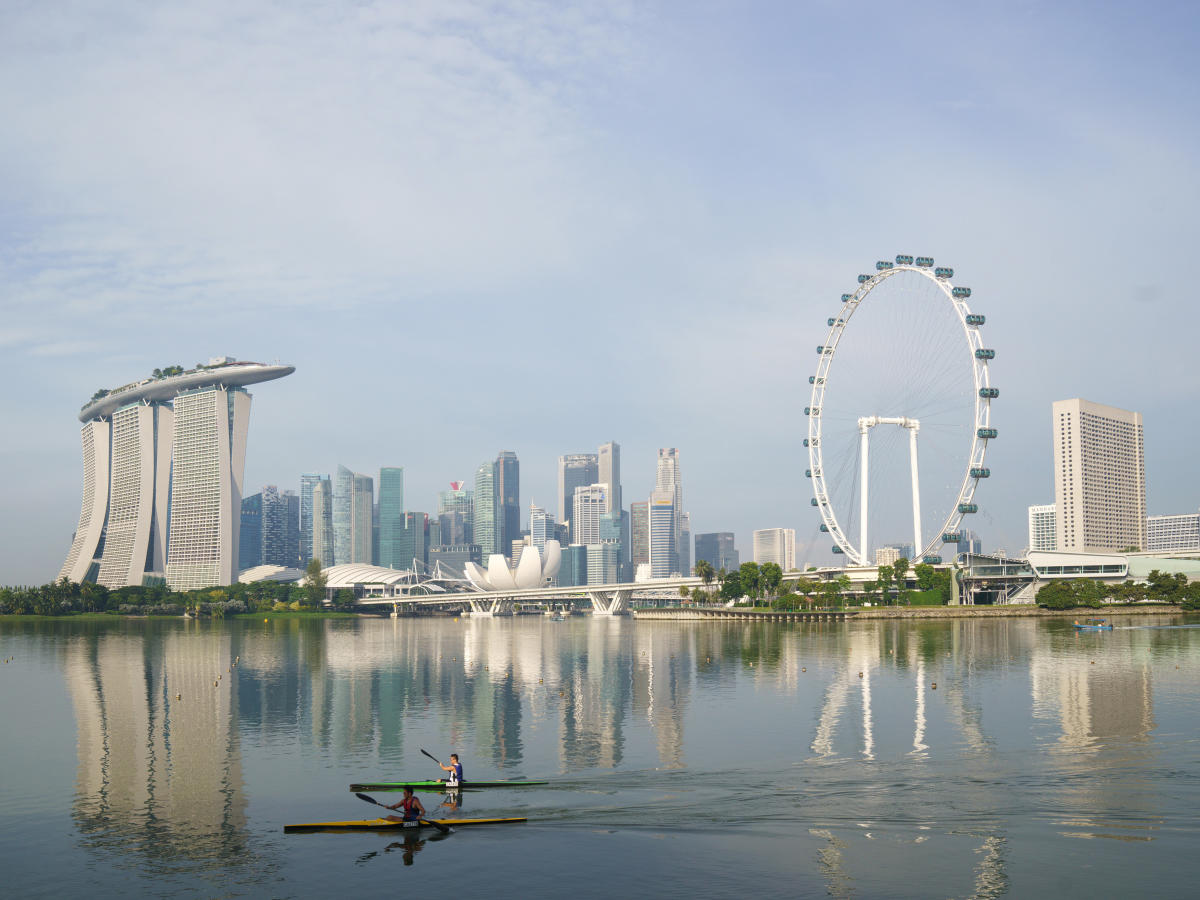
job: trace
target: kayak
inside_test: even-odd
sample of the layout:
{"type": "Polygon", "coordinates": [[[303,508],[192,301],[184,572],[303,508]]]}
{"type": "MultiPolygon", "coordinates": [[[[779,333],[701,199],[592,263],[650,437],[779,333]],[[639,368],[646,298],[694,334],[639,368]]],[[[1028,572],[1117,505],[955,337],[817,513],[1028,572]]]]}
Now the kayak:
{"type": "MultiPolygon", "coordinates": [[[[390,818],[378,818],[373,820],[339,821],[285,825],[284,829],[286,833],[313,831],[390,831],[413,830],[436,827],[430,823],[419,821],[406,821],[390,818]]],[[[524,817],[507,818],[437,819],[437,823],[450,827],[474,825],[523,823],[528,820],[524,817]]]]}
{"type": "Polygon", "coordinates": [[[413,781],[358,783],[350,785],[350,792],[373,791],[397,791],[409,786],[415,791],[443,791],[452,790],[539,786],[548,785],[546,781],[511,780],[503,781],[465,781],[457,785],[450,785],[444,780],[419,780],[413,781]]]}

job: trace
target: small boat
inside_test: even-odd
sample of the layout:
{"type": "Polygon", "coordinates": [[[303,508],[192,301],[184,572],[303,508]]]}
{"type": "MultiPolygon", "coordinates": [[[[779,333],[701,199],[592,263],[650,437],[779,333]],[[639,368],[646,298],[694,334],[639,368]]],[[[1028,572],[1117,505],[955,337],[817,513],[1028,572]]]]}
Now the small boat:
{"type": "Polygon", "coordinates": [[[443,780],[418,780],[413,781],[378,782],[372,783],[356,783],[350,785],[350,792],[377,791],[397,791],[409,787],[416,791],[438,792],[443,791],[538,786],[544,786],[549,783],[545,781],[511,780],[499,781],[465,781],[454,786],[443,780]]]}
{"type": "MultiPolygon", "coordinates": [[[[397,817],[366,820],[338,821],[284,825],[285,833],[328,831],[403,831],[437,827],[429,821],[404,821],[397,817]]],[[[449,827],[474,825],[507,824],[522,823],[528,820],[524,817],[512,817],[510,818],[438,819],[437,824],[449,827]]]]}
{"type": "Polygon", "coordinates": [[[1081,623],[1075,620],[1074,628],[1081,631],[1086,630],[1113,630],[1114,626],[1105,619],[1101,618],[1090,618],[1081,623]]]}

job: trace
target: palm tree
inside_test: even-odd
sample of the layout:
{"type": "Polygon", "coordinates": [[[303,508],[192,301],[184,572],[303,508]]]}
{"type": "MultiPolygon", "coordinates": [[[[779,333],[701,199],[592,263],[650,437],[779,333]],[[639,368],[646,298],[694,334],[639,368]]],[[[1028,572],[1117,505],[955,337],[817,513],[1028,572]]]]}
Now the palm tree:
{"type": "Polygon", "coordinates": [[[712,565],[706,560],[701,559],[697,561],[694,567],[695,574],[700,577],[707,590],[711,584],[716,573],[715,572],[712,565]]]}

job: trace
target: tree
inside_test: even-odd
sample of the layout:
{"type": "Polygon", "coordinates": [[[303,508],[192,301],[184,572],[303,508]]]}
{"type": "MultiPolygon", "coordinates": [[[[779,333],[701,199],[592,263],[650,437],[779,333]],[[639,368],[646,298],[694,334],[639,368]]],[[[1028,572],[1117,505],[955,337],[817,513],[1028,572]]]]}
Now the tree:
{"type": "Polygon", "coordinates": [[[697,561],[694,567],[694,571],[696,576],[700,577],[706,589],[710,586],[716,574],[712,565],[706,560],[701,559],[697,561]]]}
{"type": "Polygon", "coordinates": [[[876,580],[877,581],[868,581],[863,584],[864,599],[872,603],[874,602],[874,596],[880,587],[880,582],[876,580]]]}
{"type": "Polygon", "coordinates": [[[761,587],[761,572],[757,563],[753,562],[742,563],[738,571],[743,593],[752,599],[756,599],[759,595],[761,587]]]}
{"type": "Polygon", "coordinates": [[[735,570],[727,572],[720,589],[720,596],[726,600],[737,600],[741,598],[745,592],[742,585],[740,570],[735,570]]]}
{"type": "Polygon", "coordinates": [[[917,563],[913,568],[913,572],[920,590],[927,591],[934,589],[936,585],[936,576],[937,570],[931,565],[924,563],[917,563]]]}
{"type": "Polygon", "coordinates": [[[905,597],[907,593],[906,586],[906,580],[909,567],[909,560],[904,557],[900,557],[893,565],[898,601],[905,597]]]}
{"type": "Polygon", "coordinates": [[[324,603],[328,578],[323,573],[321,560],[313,558],[306,567],[305,590],[305,595],[307,603],[312,606],[319,607],[324,603]]]}
{"type": "Polygon", "coordinates": [[[877,577],[882,589],[882,603],[889,603],[889,587],[893,583],[895,575],[895,571],[893,567],[889,565],[881,565],[877,567],[877,577]]]}
{"type": "Polygon", "coordinates": [[[760,586],[767,595],[773,596],[777,593],[781,583],[783,574],[781,567],[777,563],[769,562],[762,565],[760,569],[760,586]]]}

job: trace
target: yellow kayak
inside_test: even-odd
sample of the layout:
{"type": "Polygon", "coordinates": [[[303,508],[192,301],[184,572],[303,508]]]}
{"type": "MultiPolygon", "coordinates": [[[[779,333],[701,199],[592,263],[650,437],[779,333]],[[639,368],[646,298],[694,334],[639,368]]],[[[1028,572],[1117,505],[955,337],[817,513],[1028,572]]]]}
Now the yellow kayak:
{"type": "MultiPolygon", "coordinates": [[[[364,820],[336,821],[285,825],[284,831],[288,833],[311,831],[389,831],[412,830],[423,828],[432,828],[436,826],[420,821],[410,821],[406,822],[395,817],[364,820]]],[[[435,820],[439,824],[449,827],[477,825],[522,823],[528,820],[524,817],[511,817],[509,818],[483,818],[457,819],[447,818],[435,820]]]]}

